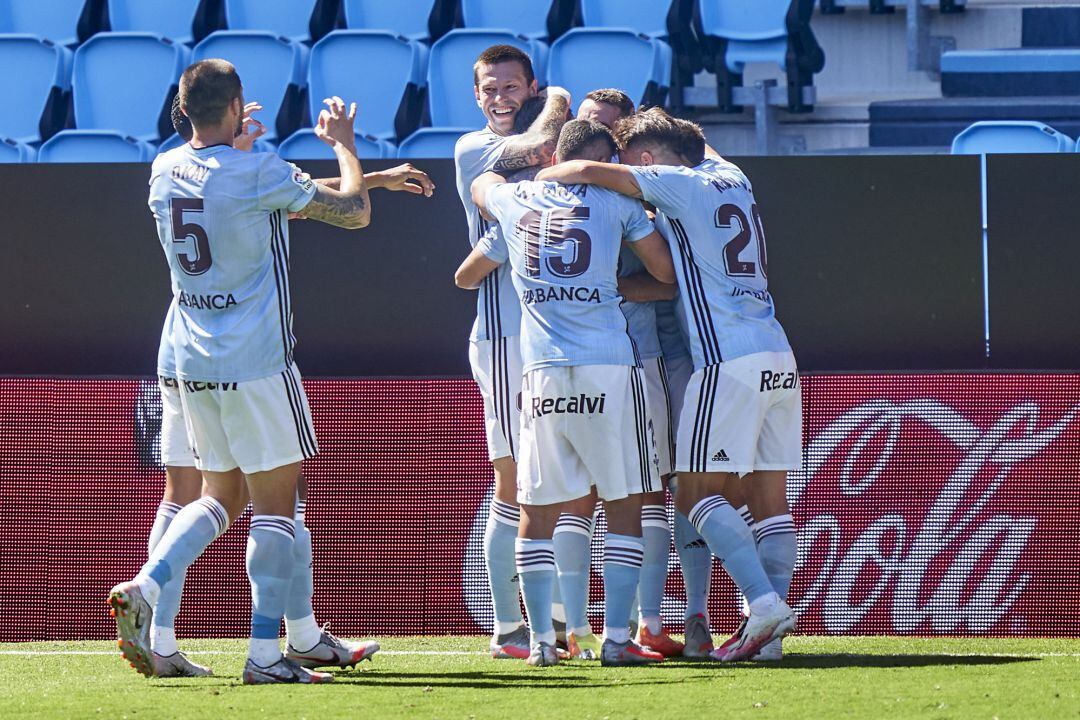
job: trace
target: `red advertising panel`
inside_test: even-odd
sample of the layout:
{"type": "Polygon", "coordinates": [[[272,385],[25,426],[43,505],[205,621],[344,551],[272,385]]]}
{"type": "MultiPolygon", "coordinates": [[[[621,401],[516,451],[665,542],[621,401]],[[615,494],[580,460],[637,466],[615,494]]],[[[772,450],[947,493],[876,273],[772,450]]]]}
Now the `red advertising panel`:
{"type": "MultiPolygon", "coordinates": [[[[802,633],[1080,636],[1080,375],[816,375],[804,378],[804,467],[788,483],[801,549],[790,601],[799,611],[802,633]]],[[[345,635],[480,633],[491,627],[481,542],[491,487],[478,394],[467,380],[317,380],[307,382],[322,454],[304,465],[310,486],[307,515],[315,545],[315,604],[317,616],[345,635]]],[[[156,459],[161,410],[155,383],[144,381],[0,379],[0,641],[110,637],[114,631],[103,601],[110,585],[133,575],[146,556],[145,544],[164,478],[156,459]]],[[[246,634],[250,610],[244,560],[247,520],[243,517],[191,568],[177,629],[180,635],[239,636],[246,634]]],[[[736,621],[737,599],[729,579],[717,568],[710,605],[715,630],[730,629],[736,621]]],[[[678,631],[685,602],[674,551],[663,610],[666,622],[678,631]]],[[[592,620],[600,622],[599,536],[594,540],[592,620]]]]}

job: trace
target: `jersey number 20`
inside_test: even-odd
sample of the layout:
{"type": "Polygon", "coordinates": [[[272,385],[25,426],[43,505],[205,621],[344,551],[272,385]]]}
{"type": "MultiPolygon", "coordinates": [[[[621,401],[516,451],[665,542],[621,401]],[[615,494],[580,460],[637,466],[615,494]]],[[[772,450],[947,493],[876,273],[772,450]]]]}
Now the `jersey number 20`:
{"type": "Polygon", "coordinates": [[[194,276],[201,275],[211,268],[212,262],[209,239],[205,229],[197,223],[184,221],[184,213],[202,213],[204,208],[204,200],[199,198],[172,198],[171,209],[173,236],[173,242],[179,246],[176,253],[179,264],[184,273],[194,276]]]}
{"type": "Polygon", "coordinates": [[[533,210],[523,215],[518,222],[518,226],[523,229],[526,237],[526,270],[529,277],[540,277],[541,260],[552,275],[562,278],[570,278],[582,275],[589,269],[591,258],[591,238],[585,230],[575,227],[567,228],[567,222],[571,220],[587,220],[590,216],[590,209],[586,207],[549,210],[547,228],[543,228],[543,217],[541,212],[533,210]]]}
{"type": "Polygon", "coordinates": [[[751,277],[756,274],[757,266],[754,262],[739,259],[740,254],[750,243],[752,236],[756,231],[759,263],[762,277],[767,278],[767,259],[764,234],[760,213],[756,204],[751,207],[754,228],[751,227],[745,214],[736,204],[725,204],[716,210],[714,225],[718,228],[738,231],[734,238],[725,244],[723,252],[726,274],[733,277],[751,277]]]}

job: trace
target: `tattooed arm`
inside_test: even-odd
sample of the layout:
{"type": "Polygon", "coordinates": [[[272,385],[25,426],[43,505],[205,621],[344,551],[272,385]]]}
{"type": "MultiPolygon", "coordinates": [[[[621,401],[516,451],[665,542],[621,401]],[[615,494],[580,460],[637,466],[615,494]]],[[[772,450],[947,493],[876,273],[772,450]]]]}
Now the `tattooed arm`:
{"type": "Polygon", "coordinates": [[[570,97],[568,92],[561,88],[552,86],[547,89],[547,96],[544,108],[526,133],[513,137],[508,140],[499,159],[492,168],[495,173],[505,174],[528,167],[548,164],[554,154],[560,131],[569,116],[570,106],[570,97]]]}
{"type": "Polygon", "coordinates": [[[324,100],[329,109],[321,111],[315,134],[333,149],[338,160],[341,175],[338,188],[332,188],[328,184],[316,183],[315,193],[312,199],[301,211],[304,217],[347,229],[358,229],[369,225],[371,212],[367,188],[360,162],[356,155],[353,126],[356,110],[355,102],[347,113],[345,104],[339,97],[324,100]]]}

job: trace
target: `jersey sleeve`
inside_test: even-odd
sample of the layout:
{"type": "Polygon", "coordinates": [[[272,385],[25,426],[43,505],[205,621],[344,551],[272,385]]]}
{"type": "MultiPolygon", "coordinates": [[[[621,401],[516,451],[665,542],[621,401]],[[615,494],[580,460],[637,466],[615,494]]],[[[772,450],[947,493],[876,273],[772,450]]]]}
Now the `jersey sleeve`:
{"type": "Polygon", "coordinates": [[[293,164],[286,161],[271,153],[264,153],[258,172],[257,189],[260,209],[273,211],[283,209],[293,212],[299,212],[310,202],[316,192],[316,184],[309,175],[293,164]]]}
{"type": "Polygon", "coordinates": [[[469,184],[483,173],[491,169],[501,156],[506,143],[507,138],[488,133],[470,133],[461,137],[455,145],[455,163],[459,173],[469,184]]]}
{"type": "Polygon", "coordinates": [[[504,183],[490,186],[485,193],[485,204],[488,214],[495,218],[497,222],[501,222],[513,197],[514,188],[514,184],[504,183]]]}
{"type": "Polygon", "coordinates": [[[689,209],[690,200],[693,196],[693,191],[700,181],[691,169],[681,166],[651,165],[653,166],[634,166],[631,170],[641,190],[643,198],[666,214],[677,217],[689,209]]]}
{"type": "Polygon", "coordinates": [[[622,214],[622,239],[631,243],[637,242],[651,234],[655,228],[640,202],[623,197],[626,201],[622,214]]]}
{"type": "Polygon", "coordinates": [[[498,225],[493,225],[486,231],[477,244],[476,248],[486,257],[494,262],[503,263],[508,260],[508,248],[498,225]]]}

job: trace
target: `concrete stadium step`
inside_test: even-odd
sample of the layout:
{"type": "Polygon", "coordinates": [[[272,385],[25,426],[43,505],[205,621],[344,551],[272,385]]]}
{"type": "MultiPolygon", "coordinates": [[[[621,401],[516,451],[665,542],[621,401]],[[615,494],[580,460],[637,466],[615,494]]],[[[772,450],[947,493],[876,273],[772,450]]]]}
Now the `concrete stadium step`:
{"type": "Polygon", "coordinates": [[[1018,49],[958,51],[945,53],[942,57],[941,89],[945,97],[1014,97],[1040,95],[1045,96],[1080,94],[1080,49],[1064,48],[1016,48],[1018,49]]]}
{"type": "Polygon", "coordinates": [[[1074,138],[1080,135],[1080,96],[1049,96],[1043,97],[966,98],[933,98],[917,100],[899,100],[871,103],[869,107],[869,144],[874,147],[901,146],[945,146],[951,144],[953,137],[972,123],[982,120],[1033,120],[1045,123],[1074,138]]]}

